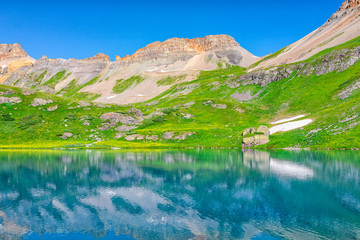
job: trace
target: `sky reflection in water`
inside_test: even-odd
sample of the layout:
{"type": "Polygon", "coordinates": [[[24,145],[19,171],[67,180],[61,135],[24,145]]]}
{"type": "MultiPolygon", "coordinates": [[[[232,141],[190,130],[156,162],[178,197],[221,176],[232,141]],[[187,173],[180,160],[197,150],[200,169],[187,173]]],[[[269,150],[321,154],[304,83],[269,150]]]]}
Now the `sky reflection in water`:
{"type": "Polygon", "coordinates": [[[210,238],[223,239],[335,239],[360,239],[360,197],[359,178],[360,156],[359,152],[335,151],[281,151],[263,152],[247,150],[199,150],[163,151],[0,151],[0,239],[206,239],[210,238]]]}

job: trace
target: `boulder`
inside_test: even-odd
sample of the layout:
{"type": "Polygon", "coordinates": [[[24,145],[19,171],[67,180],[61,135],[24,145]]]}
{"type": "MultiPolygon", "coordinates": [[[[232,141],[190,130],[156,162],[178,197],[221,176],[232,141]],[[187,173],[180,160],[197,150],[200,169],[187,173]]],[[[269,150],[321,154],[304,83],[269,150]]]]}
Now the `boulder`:
{"type": "Polygon", "coordinates": [[[64,132],[62,136],[59,137],[66,140],[67,139],[73,136],[73,134],[69,132],[65,132],[65,134],[64,132]]]}
{"type": "Polygon", "coordinates": [[[111,129],[109,128],[111,127],[107,124],[105,124],[101,127],[99,127],[99,130],[104,131],[111,129]]]}
{"type": "Polygon", "coordinates": [[[147,135],[146,138],[146,140],[158,141],[159,137],[156,135],[147,135]]]}
{"type": "Polygon", "coordinates": [[[114,138],[114,139],[118,139],[122,138],[125,134],[123,133],[117,133],[114,138]]]}
{"type": "Polygon", "coordinates": [[[87,121],[84,121],[83,125],[86,126],[90,126],[90,124],[89,120],[85,120],[87,121]]]}
{"type": "Polygon", "coordinates": [[[57,105],[47,108],[47,111],[54,111],[58,109],[58,105],[57,105]]]}
{"type": "Polygon", "coordinates": [[[24,90],[23,89],[22,94],[26,96],[35,94],[35,91],[33,90],[24,90]]]}
{"type": "Polygon", "coordinates": [[[269,128],[267,126],[261,125],[263,126],[258,127],[256,131],[257,133],[261,133],[265,135],[265,136],[269,136],[270,134],[269,128]]]}
{"type": "Polygon", "coordinates": [[[87,107],[91,106],[91,103],[83,101],[80,101],[79,103],[79,107],[87,107]]]}
{"type": "Polygon", "coordinates": [[[40,106],[41,106],[52,103],[54,102],[51,100],[47,100],[40,98],[35,98],[32,103],[31,106],[35,107],[40,106]]]}
{"type": "Polygon", "coordinates": [[[227,107],[227,105],[223,104],[212,104],[210,105],[214,108],[221,109],[226,109],[227,107]]]}
{"type": "Polygon", "coordinates": [[[174,139],[179,140],[185,140],[186,138],[195,134],[194,132],[185,132],[187,133],[182,133],[177,136],[174,137],[174,139]]]}
{"type": "Polygon", "coordinates": [[[0,100],[0,104],[5,103],[20,103],[22,102],[21,98],[17,97],[2,97],[1,95],[0,100]]]}
{"type": "Polygon", "coordinates": [[[173,138],[174,134],[174,132],[165,132],[164,131],[163,138],[168,140],[173,138]]]}
{"type": "Polygon", "coordinates": [[[134,125],[140,122],[140,121],[130,116],[122,115],[124,114],[111,112],[110,113],[106,113],[100,116],[100,118],[104,120],[108,120],[110,121],[110,125],[113,127],[119,122],[121,122],[123,124],[130,125],[134,125]]]}
{"type": "Polygon", "coordinates": [[[251,127],[252,128],[248,128],[244,130],[242,135],[245,136],[249,134],[255,134],[256,130],[255,128],[251,127]]]}
{"type": "Polygon", "coordinates": [[[120,125],[122,126],[119,126],[115,129],[120,132],[125,132],[130,131],[137,128],[136,126],[120,125]]]}
{"type": "Polygon", "coordinates": [[[138,119],[143,119],[143,114],[141,110],[134,108],[132,108],[128,110],[128,113],[133,114],[133,116],[134,116],[138,119]]]}
{"type": "Polygon", "coordinates": [[[195,117],[195,116],[191,114],[185,113],[183,117],[185,119],[190,119],[194,117],[195,117]]]}
{"type": "Polygon", "coordinates": [[[128,141],[141,140],[145,139],[144,138],[144,136],[140,134],[132,134],[134,135],[129,135],[124,138],[128,141]]]}
{"type": "Polygon", "coordinates": [[[213,104],[213,102],[214,101],[211,100],[203,102],[203,105],[207,105],[205,106],[213,104]]]}

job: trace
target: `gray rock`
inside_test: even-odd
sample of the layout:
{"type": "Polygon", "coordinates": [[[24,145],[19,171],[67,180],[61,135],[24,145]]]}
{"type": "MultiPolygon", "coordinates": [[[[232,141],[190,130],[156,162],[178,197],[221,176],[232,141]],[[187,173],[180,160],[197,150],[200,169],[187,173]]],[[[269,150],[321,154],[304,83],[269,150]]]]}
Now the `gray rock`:
{"type": "Polygon", "coordinates": [[[87,121],[84,121],[83,125],[86,126],[90,126],[90,124],[89,120],[85,120],[87,121]]]}
{"type": "Polygon", "coordinates": [[[212,104],[210,105],[214,108],[221,109],[226,109],[227,107],[227,105],[223,104],[212,104]]]}
{"type": "Polygon", "coordinates": [[[69,132],[65,132],[65,134],[64,132],[62,136],[59,137],[66,140],[67,139],[73,136],[73,134],[69,132]]]}
{"type": "Polygon", "coordinates": [[[204,103],[202,104],[207,106],[213,104],[213,102],[214,101],[211,100],[203,102],[204,103]]]}
{"type": "Polygon", "coordinates": [[[122,138],[125,134],[123,133],[117,133],[114,138],[114,139],[118,139],[122,138]]]}
{"type": "Polygon", "coordinates": [[[105,124],[101,127],[99,127],[99,130],[104,131],[111,129],[109,128],[111,127],[107,124],[105,124]]]}
{"type": "Polygon", "coordinates": [[[36,92],[33,90],[24,90],[23,89],[22,94],[26,96],[35,94],[36,92]]]}
{"type": "Polygon", "coordinates": [[[194,132],[185,132],[187,133],[182,133],[177,136],[174,137],[174,139],[179,140],[185,140],[186,138],[195,134],[194,132]]]}
{"type": "Polygon", "coordinates": [[[128,141],[141,140],[145,139],[144,138],[144,136],[140,134],[132,134],[134,135],[129,135],[124,138],[128,141]]]}
{"type": "Polygon", "coordinates": [[[54,111],[58,109],[58,105],[57,105],[47,108],[47,111],[54,111]]]}
{"type": "Polygon", "coordinates": [[[17,97],[4,97],[0,96],[0,104],[5,103],[10,103],[14,104],[16,103],[20,103],[22,102],[21,98],[17,97]]]}
{"type": "Polygon", "coordinates": [[[120,132],[125,132],[133,130],[137,128],[136,126],[120,125],[122,126],[119,126],[115,129],[120,132]]]}
{"type": "Polygon", "coordinates": [[[146,138],[146,140],[157,141],[158,141],[159,137],[156,135],[147,135],[146,138]]]}
{"type": "Polygon", "coordinates": [[[243,138],[242,148],[243,147],[251,147],[265,144],[270,142],[269,140],[269,136],[261,135],[254,135],[256,136],[247,137],[243,138]]]}
{"type": "Polygon", "coordinates": [[[141,110],[134,108],[132,108],[128,110],[128,113],[132,114],[138,119],[143,119],[143,114],[141,110]]]}
{"type": "Polygon", "coordinates": [[[261,126],[257,128],[256,133],[260,133],[266,135],[264,136],[269,136],[270,134],[269,128],[267,126],[261,125],[261,126]]]}
{"type": "Polygon", "coordinates": [[[174,134],[174,132],[165,132],[164,131],[163,138],[168,140],[173,138],[174,134]]]}
{"type": "Polygon", "coordinates": [[[248,128],[244,130],[242,135],[245,136],[249,134],[255,134],[256,130],[255,128],[251,127],[252,128],[248,128]]]}
{"type": "Polygon", "coordinates": [[[79,103],[79,107],[87,107],[91,106],[91,103],[83,101],[80,101],[79,103]]]}
{"type": "Polygon", "coordinates": [[[54,102],[51,100],[47,100],[40,98],[35,98],[32,103],[31,106],[35,107],[40,106],[41,106],[52,103],[54,102]]]}
{"type": "Polygon", "coordinates": [[[185,119],[191,119],[196,116],[188,113],[185,113],[183,117],[185,119]]]}
{"type": "Polygon", "coordinates": [[[105,120],[109,120],[111,126],[115,126],[116,124],[120,122],[123,124],[130,125],[134,125],[139,123],[141,121],[136,119],[130,116],[124,115],[119,113],[109,112],[111,113],[106,113],[100,116],[101,119],[105,120]]]}

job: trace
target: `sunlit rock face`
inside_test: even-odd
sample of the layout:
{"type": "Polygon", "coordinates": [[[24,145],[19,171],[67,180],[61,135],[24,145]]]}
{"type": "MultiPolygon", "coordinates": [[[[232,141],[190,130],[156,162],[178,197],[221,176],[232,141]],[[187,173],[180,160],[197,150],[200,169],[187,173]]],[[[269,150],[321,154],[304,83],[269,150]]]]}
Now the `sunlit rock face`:
{"type": "Polygon", "coordinates": [[[150,44],[145,47],[140,49],[130,56],[128,55],[122,58],[117,56],[116,60],[134,62],[142,62],[152,60],[157,61],[165,58],[170,63],[177,61],[184,61],[188,60],[196,55],[209,51],[214,51],[218,55],[233,55],[232,60],[234,64],[238,64],[242,58],[242,48],[231,36],[225,35],[212,35],[201,38],[188,39],[182,38],[172,38],[162,42],[158,41],[150,44]]]}
{"type": "Polygon", "coordinates": [[[23,49],[20,44],[16,43],[12,44],[0,44],[0,61],[10,58],[19,57],[27,57],[28,55],[26,51],[24,50],[23,49]]]}

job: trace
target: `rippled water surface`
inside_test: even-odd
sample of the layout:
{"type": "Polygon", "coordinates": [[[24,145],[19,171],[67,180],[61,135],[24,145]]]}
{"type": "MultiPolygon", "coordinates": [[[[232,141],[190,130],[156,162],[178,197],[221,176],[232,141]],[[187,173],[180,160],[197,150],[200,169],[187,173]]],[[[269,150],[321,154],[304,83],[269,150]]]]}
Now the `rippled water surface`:
{"type": "Polygon", "coordinates": [[[262,152],[234,150],[134,151],[3,151],[0,155],[0,239],[193,239],[360,239],[360,153],[348,151],[282,151],[262,152]]]}

